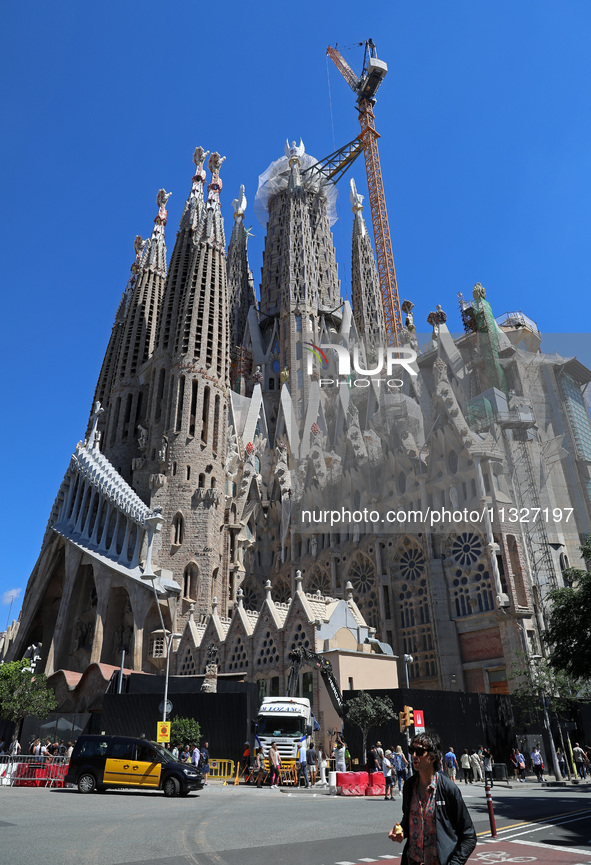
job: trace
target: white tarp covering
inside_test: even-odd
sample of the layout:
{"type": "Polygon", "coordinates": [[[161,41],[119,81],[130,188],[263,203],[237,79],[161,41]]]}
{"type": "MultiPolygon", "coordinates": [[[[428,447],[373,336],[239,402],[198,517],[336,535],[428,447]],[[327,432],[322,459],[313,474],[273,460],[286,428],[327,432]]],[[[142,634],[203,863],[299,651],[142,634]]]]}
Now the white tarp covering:
{"type": "MultiPolygon", "coordinates": [[[[265,228],[268,220],[268,202],[276,194],[288,186],[291,171],[288,158],[284,156],[272,163],[259,177],[259,183],[254,202],[254,212],[260,224],[265,228]]],[[[301,176],[301,184],[304,189],[312,193],[320,193],[326,200],[327,212],[330,227],[337,221],[336,207],[337,191],[335,184],[326,180],[316,172],[310,172],[301,176]]],[[[315,157],[305,153],[300,158],[300,174],[318,161],[315,157]]]]}

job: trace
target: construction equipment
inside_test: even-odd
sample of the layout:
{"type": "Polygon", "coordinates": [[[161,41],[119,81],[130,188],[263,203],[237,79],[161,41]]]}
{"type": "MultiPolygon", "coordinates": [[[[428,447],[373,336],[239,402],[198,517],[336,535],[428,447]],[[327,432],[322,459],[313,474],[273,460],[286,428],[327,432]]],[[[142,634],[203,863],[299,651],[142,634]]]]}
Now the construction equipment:
{"type": "Polygon", "coordinates": [[[356,95],[361,132],[357,139],[360,145],[354,146],[354,141],[332,155],[333,163],[328,171],[323,171],[328,178],[340,177],[363,149],[364,153],[375,243],[378,273],[384,309],[386,331],[390,344],[396,345],[402,325],[401,313],[379,156],[377,142],[379,135],[376,130],[373,109],[376,93],[387,72],[387,63],[378,59],[375,45],[371,39],[365,41],[364,65],[360,76],[356,75],[336,47],[328,46],[327,53],[356,95]]]}
{"type": "Polygon", "coordinates": [[[332,665],[326,658],[311,651],[301,644],[288,654],[291,663],[287,686],[287,692],[288,696],[293,692],[297,691],[299,672],[304,662],[318,669],[322,677],[333,705],[338,715],[342,718],[344,714],[343,699],[337,682],[332,672],[332,665]]]}

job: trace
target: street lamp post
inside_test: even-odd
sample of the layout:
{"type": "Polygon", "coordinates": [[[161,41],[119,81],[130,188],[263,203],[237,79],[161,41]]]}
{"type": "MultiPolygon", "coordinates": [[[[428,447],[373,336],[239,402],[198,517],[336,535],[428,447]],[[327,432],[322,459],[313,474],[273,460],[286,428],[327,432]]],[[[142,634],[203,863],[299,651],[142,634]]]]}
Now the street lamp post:
{"type": "MultiPolygon", "coordinates": [[[[548,736],[553,766],[553,770],[555,775],[556,781],[562,781],[562,774],[559,766],[552,733],[546,702],[546,698],[543,692],[543,688],[540,684],[537,691],[541,697],[544,717],[544,726],[548,736]]],[[[543,656],[538,654],[532,654],[530,657],[530,661],[534,663],[542,660],[543,656]]]]}
{"type": "Polygon", "coordinates": [[[167,635],[165,630],[164,635],[166,643],[166,657],[165,678],[165,682],[163,706],[163,722],[166,722],[167,718],[168,689],[169,679],[170,656],[171,652],[173,639],[181,637],[183,635],[176,633],[171,633],[167,635]]]}
{"type": "Polygon", "coordinates": [[[403,658],[405,666],[405,672],[406,688],[409,689],[409,672],[408,668],[410,663],[413,663],[414,659],[412,655],[408,654],[404,654],[403,658]]]}

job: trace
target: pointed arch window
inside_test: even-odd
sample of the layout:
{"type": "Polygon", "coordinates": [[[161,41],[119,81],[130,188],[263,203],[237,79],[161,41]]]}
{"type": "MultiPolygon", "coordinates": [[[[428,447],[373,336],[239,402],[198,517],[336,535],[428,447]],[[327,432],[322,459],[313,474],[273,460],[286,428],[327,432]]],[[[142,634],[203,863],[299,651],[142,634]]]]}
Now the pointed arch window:
{"type": "Polygon", "coordinates": [[[182,514],[179,511],[175,516],[173,520],[171,534],[171,543],[176,546],[180,546],[183,542],[184,538],[184,519],[182,514]]]}
{"type": "Polygon", "coordinates": [[[183,582],[183,597],[188,600],[195,601],[197,600],[198,592],[198,583],[199,569],[196,563],[190,562],[186,567],[184,571],[183,582]]]}

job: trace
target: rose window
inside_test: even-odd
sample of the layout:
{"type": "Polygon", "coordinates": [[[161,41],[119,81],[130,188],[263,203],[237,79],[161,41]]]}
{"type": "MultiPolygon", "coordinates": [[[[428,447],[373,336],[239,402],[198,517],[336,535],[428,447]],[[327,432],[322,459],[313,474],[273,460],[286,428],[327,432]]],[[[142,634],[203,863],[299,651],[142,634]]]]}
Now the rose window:
{"type": "Polygon", "coordinates": [[[403,553],[400,559],[399,565],[401,575],[404,580],[414,580],[421,576],[423,572],[425,564],[425,559],[423,554],[419,548],[411,548],[403,553]]]}
{"type": "Polygon", "coordinates": [[[459,535],[452,545],[451,554],[456,561],[465,567],[471,567],[478,559],[482,553],[482,544],[478,537],[472,533],[466,532],[459,535]]]}
{"type": "Polygon", "coordinates": [[[259,608],[259,600],[257,594],[252,586],[243,587],[243,605],[245,609],[255,611],[259,608]]]}
{"type": "Polygon", "coordinates": [[[315,570],[312,574],[307,584],[307,590],[311,593],[321,592],[319,594],[326,596],[330,594],[330,581],[327,575],[323,572],[315,570]]]}
{"type": "Polygon", "coordinates": [[[364,559],[356,561],[349,572],[348,578],[351,582],[355,592],[361,595],[367,595],[375,586],[375,572],[372,564],[364,559]]]}

